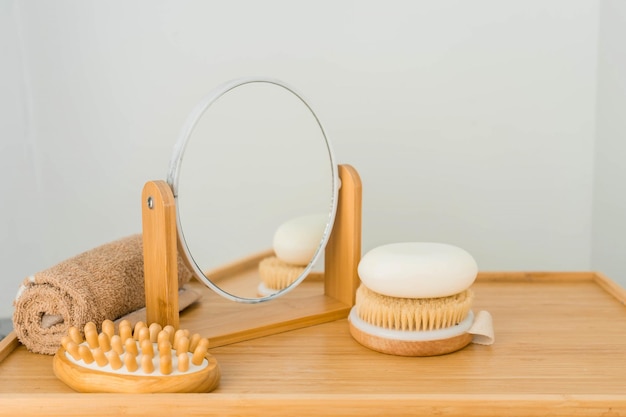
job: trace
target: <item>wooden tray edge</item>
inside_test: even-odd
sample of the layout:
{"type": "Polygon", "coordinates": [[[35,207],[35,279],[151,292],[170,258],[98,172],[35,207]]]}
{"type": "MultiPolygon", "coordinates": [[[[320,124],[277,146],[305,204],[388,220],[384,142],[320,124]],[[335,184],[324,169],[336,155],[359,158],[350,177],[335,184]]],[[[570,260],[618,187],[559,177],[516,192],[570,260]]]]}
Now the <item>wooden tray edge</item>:
{"type": "Polygon", "coordinates": [[[623,304],[626,305],[626,289],[622,287],[614,281],[607,277],[603,274],[597,271],[594,275],[594,281],[602,288],[608,293],[614,297],[623,304]]]}
{"type": "Polygon", "coordinates": [[[560,395],[554,394],[518,395],[471,395],[467,394],[431,395],[413,394],[399,395],[338,395],[330,394],[308,395],[250,395],[243,397],[239,394],[153,394],[147,395],[70,393],[61,397],[56,394],[28,394],[24,393],[3,397],[3,408],[0,414],[27,416],[41,415],[41,407],[24,407],[24,403],[45,407],[47,416],[78,416],[97,408],[98,415],[133,415],[168,416],[183,410],[188,415],[218,415],[223,416],[246,415],[251,417],[269,415],[276,416],[338,414],[349,416],[380,416],[382,411],[387,415],[432,415],[442,411],[448,416],[485,416],[488,409],[489,415],[508,416],[526,415],[531,416],[595,416],[605,414],[620,415],[626,411],[626,395],[560,395]]]}
{"type": "Polygon", "coordinates": [[[626,305],[626,289],[602,273],[594,271],[480,271],[476,279],[477,282],[561,282],[565,283],[570,282],[592,282],[596,284],[621,303],[626,305]]]}
{"type": "Polygon", "coordinates": [[[19,346],[19,342],[15,331],[11,331],[5,338],[0,341],[0,363],[14,350],[19,346]]]}
{"type": "Polygon", "coordinates": [[[594,281],[597,273],[590,271],[479,271],[476,281],[485,282],[577,282],[594,281]]]}

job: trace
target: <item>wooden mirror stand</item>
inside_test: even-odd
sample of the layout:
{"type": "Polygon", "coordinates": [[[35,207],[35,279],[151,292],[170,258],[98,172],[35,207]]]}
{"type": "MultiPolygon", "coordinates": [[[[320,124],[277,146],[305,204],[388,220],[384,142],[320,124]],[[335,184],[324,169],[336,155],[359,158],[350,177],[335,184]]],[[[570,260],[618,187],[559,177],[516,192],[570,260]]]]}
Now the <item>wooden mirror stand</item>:
{"type": "MultiPolygon", "coordinates": [[[[212,304],[192,310],[189,315],[194,317],[194,331],[200,332],[211,340],[211,346],[223,345],[331,321],[347,317],[355,301],[355,295],[359,282],[357,269],[361,256],[361,222],[362,188],[359,174],[351,165],[339,165],[338,172],[340,182],[335,220],[324,254],[323,293],[297,298],[289,297],[299,289],[271,301],[255,304],[239,304],[229,300],[225,303],[213,297],[198,304],[212,304]]],[[[142,192],[142,216],[146,312],[147,322],[179,327],[177,248],[178,242],[176,226],[176,203],[171,189],[167,181],[147,181],[142,192]]],[[[245,263],[258,262],[257,258],[253,257],[237,265],[221,269],[220,274],[234,273],[243,268],[245,263]]]]}

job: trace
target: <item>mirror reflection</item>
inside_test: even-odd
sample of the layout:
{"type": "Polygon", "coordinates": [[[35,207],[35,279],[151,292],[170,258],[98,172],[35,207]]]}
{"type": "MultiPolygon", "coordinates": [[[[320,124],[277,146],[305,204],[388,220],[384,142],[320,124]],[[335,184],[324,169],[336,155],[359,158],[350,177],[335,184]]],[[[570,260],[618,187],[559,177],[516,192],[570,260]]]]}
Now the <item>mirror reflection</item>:
{"type": "Polygon", "coordinates": [[[323,246],[330,232],[336,203],[336,168],[324,133],[311,109],[290,89],[281,83],[256,81],[222,87],[223,96],[219,91],[200,103],[188,120],[174,153],[169,181],[174,190],[177,203],[179,235],[181,243],[201,280],[223,295],[241,301],[255,302],[272,298],[291,289],[305,279],[316,279],[323,264],[323,246]],[[221,272],[225,266],[239,266],[226,273],[221,272]],[[185,141],[186,130],[191,132],[185,141]],[[210,102],[208,109],[200,111],[210,102]]]}

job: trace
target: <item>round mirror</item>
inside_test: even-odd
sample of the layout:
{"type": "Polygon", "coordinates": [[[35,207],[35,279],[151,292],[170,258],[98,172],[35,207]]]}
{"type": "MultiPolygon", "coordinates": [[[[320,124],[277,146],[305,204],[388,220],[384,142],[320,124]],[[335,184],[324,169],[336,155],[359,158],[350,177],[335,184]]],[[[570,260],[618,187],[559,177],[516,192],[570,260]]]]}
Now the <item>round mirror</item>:
{"type": "Polygon", "coordinates": [[[172,189],[176,202],[179,249],[197,278],[219,294],[235,301],[254,303],[271,299],[290,291],[323,266],[321,259],[334,222],[338,189],[337,169],[327,137],[316,115],[301,95],[281,81],[260,78],[233,80],[215,89],[196,106],[185,123],[174,150],[167,180],[172,189]]]}

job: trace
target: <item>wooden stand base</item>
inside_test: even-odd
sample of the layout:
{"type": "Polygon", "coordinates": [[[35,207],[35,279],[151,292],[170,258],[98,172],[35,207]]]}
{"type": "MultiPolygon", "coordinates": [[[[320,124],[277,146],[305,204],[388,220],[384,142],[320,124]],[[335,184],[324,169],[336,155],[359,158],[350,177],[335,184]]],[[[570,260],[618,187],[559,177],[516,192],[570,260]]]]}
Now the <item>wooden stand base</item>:
{"type": "Polygon", "coordinates": [[[350,322],[350,333],[355,340],[367,348],[383,353],[400,356],[434,356],[448,354],[459,350],[470,344],[473,338],[472,334],[466,333],[446,339],[427,341],[410,341],[392,340],[369,334],[357,328],[350,322]]]}

